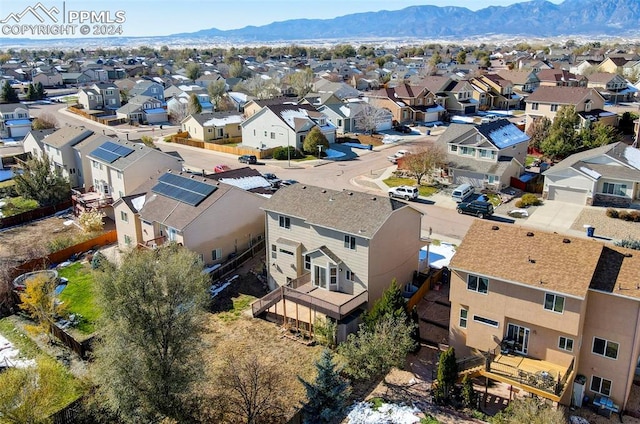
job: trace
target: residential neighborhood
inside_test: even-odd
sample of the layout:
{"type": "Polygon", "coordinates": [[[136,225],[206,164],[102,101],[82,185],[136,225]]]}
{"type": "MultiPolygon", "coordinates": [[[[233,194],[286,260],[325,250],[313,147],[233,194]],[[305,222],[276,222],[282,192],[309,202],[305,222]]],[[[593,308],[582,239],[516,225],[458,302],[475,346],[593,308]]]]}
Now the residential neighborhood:
{"type": "MultiPolygon", "coordinates": [[[[354,411],[380,403],[409,408],[415,423],[532,422],[512,412],[531,404],[552,423],[601,423],[611,419],[640,424],[640,261],[640,50],[636,43],[595,41],[504,42],[480,41],[388,45],[383,43],[241,46],[231,48],[87,47],[71,51],[0,49],[0,387],[32,389],[55,373],[60,380],[42,417],[15,422],[209,422],[357,423],[354,411]],[[244,391],[264,400],[264,405],[242,405],[244,391]],[[341,390],[327,396],[322,377],[341,390]]],[[[27,403],[17,393],[11,401],[0,400],[0,423],[27,403]]]]}

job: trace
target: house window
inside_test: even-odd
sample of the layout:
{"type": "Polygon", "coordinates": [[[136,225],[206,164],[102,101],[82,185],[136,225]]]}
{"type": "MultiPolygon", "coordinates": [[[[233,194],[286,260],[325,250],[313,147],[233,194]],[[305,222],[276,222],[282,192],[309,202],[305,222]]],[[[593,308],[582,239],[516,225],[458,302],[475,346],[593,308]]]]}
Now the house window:
{"type": "Polygon", "coordinates": [[[462,146],[461,149],[461,153],[462,155],[475,156],[475,148],[465,147],[467,146],[462,146]]]}
{"type": "Polygon", "coordinates": [[[309,270],[311,270],[311,256],[309,255],[305,255],[304,258],[304,269],[309,270]]]}
{"type": "Polygon", "coordinates": [[[124,237],[124,241],[126,245],[130,245],[131,243],[131,237],[129,235],[125,235],[124,237]]]}
{"type": "Polygon", "coordinates": [[[222,250],[223,249],[220,248],[212,250],[212,260],[218,260],[222,258],[222,250]]]}
{"type": "Polygon", "coordinates": [[[592,353],[609,358],[613,359],[617,359],[619,344],[615,342],[610,341],[596,337],[594,337],[593,345],[592,349],[592,353]]]}
{"type": "Polygon", "coordinates": [[[351,281],[355,281],[356,279],[356,275],[353,271],[347,270],[346,273],[346,280],[351,281]]]}
{"type": "Polygon", "coordinates": [[[123,175],[122,171],[117,171],[117,179],[121,180],[123,175]]]}
{"type": "Polygon", "coordinates": [[[558,110],[558,105],[556,104],[552,104],[550,107],[551,112],[557,112],[558,110]]]}
{"type": "Polygon", "coordinates": [[[456,145],[450,145],[450,150],[452,153],[456,153],[458,150],[458,146],[456,145]]]}
{"type": "Polygon", "coordinates": [[[496,154],[497,153],[493,150],[483,149],[479,149],[480,157],[483,158],[494,159],[496,154]]]}
{"type": "Polygon", "coordinates": [[[282,248],[281,249],[280,247],[279,252],[290,256],[293,256],[294,254],[293,252],[282,248]]]}
{"type": "Polygon", "coordinates": [[[626,184],[613,183],[609,183],[605,182],[604,184],[603,182],[603,193],[608,194],[620,196],[625,196],[627,187],[626,184]]]}
{"type": "Polygon", "coordinates": [[[337,125],[338,127],[342,127],[343,123],[343,120],[342,119],[338,119],[337,121],[337,125]]]}
{"type": "Polygon", "coordinates": [[[289,217],[281,216],[279,218],[279,225],[281,228],[290,229],[290,219],[289,217]]]}
{"type": "Polygon", "coordinates": [[[356,249],[356,241],[355,237],[347,235],[345,235],[344,238],[344,247],[349,249],[354,250],[356,249]]]}
{"type": "Polygon", "coordinates": [[[539,104],[537,103],[532,103],[531,105],[531,109],[534,110],[538,110],[539,106],[539,104]]]}
{"type": "Polygon", "coordinates": [[[559,296],[551,293],[545,293],[544,310],[554,311],[552,312],[562,313],[564,309],[565,298],[563,296],[559,296]]]}
{"type": "Polygon", "coordinates": [[[461,308],[460,311],[459,327],[463,328],[467,328],[468,310],[467,308],[461,308]]]}
{"type": "Polygon", "coordinates": [[[611,381],[598,376],[593,375],[592,378],[590,387],[591,391],[607,396],[610,396],[612,383],[611,381]]]}
{"type": "Polygon", "coordinates": [[[275,132],[271,132],[270,134],[270,138],[273,139],[275,139],[275,132]]]}
{"type": "Polygon", "coordinates": [[[499,322],[485,317],[474,315],[473,318],[474,321],[477,322],[490,326],[495,327],[499,327],[499,322]]]}
{"type": "Polygon", "coordinates": [[[481,277],[473,275],[468,275],[468,281],[467,286],[468,290],[475,291],[479,293],[488,294],[488,278],[484,277],[481,277]]]}
{"type": "Polygon", "coordinates": [[[277,246],[274,244],[272,244],[271,249],[271,257],[272,259],[276,259],[277,257],[277,246]]]}
{"type": "Polygon", "coordinates": [[[128,222],[128,215],[125,211],[121,211],[121,220],[125,222],[128,222]]]}
{"type": "Polygon", "coordinates": [[[559,343],[558,345],[559,349],[571,352],[573,351],[573,339],[568,338],[561,336],[559,338],[559,343]]]}
{"type": "Polygon", "coordinates": [[[97,161],[92,161],[92,165],[94,168],[98,168],[98,164],[99,165],[97,161]]]}
{"type": "Polygon", "coordinates": [[[488,184],[494,184],[499,181],[499,178],[497,176],[493,175],[485,175],[485,180],[486,180],[488,184]]]}

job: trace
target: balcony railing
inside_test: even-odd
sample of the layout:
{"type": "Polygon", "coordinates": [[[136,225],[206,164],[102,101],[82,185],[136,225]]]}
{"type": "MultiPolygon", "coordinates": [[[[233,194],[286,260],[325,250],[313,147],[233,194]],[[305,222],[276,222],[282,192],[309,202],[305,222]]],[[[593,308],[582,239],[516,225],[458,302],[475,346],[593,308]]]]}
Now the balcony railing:
{"type": "Polygon", "coordinates": [[[140,248],[141,247],[150,249],[154,249],[160,246],[166,242],[166,236],[162,236],[139,243],[140,248]]]}

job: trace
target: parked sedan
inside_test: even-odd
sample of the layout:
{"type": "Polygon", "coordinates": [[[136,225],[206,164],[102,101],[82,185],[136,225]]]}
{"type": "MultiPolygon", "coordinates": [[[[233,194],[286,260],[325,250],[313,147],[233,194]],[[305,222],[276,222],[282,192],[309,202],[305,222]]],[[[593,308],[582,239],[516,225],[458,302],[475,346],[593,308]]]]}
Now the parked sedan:
{"type": "Polygon", "coordinates": [[[241,155],[240,157],[239,155],[238,161],[241,163],[252,164],[256,164],[257,162],[257,157],[254,155],[241,155]]]}

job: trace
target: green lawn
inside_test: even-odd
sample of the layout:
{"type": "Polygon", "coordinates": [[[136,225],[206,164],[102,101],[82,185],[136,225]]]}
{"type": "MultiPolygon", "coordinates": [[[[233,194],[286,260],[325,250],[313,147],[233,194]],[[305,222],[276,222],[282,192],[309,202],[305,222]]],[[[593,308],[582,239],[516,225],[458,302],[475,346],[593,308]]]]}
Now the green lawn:
{"type": "MultiPolygon", "coordinates": [[[[397,177],[391,177],[382,181],[389,187],[395,187],[403,185],[416,186],[416,180],[411,178],[397,177]]],[[[419,191],[419,195],[427,197],[432,195],[439,191],[436,187],[425,185],[421,185],[418,187],[419,191]]]]}
{"type": "Polygon", "coordinates": [[[527,155],[525,159],[525,166],[531,166],[536,159],[539,157],[531,155],[527,155]]]}
{"type": "Polygon", "coordinates": [[[79,262],[59,270],[59,276],[69,279],[66,288],[60,293],[59,297],[67,306],[69,313],[80,314],[83,318],[77,328],[82,334],[92,334],[95,330],[95,324],[100,315],[100,312],[95,302],[94,293],[94,281],[92,271],[88,264],[81,264],[79,262]]]}
{"type": "Polygon", "coordinates": [[[229,322],[237,320],[240,316],[243,311],[249,308],[251,303],[257,299],[255,296],[248,295],[244,294],[241,294],[237,297],[232,298],[233,308],[232,310],[217,313],[216,315],[221,321],[225,322],[229,322]]]}
{"type": "Polygon", "coordinates": [[[38,208],[38,203],[34,200],[26,199],[19,196],[17,197],[13,197],[6,201],[6,206],[2,207],[2,211],[3,215],[7,217],[15,215],[32,210],[38,208]]]}
{"type": "Polygon", "coordinates": [[[9,187],[15,185],[15,181],[11,179],[9,180],[8,180],[0,182],[0,188],[4,188],[9,187]]]}

